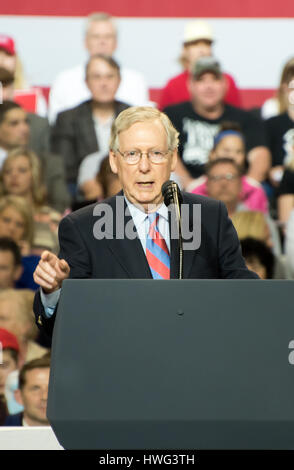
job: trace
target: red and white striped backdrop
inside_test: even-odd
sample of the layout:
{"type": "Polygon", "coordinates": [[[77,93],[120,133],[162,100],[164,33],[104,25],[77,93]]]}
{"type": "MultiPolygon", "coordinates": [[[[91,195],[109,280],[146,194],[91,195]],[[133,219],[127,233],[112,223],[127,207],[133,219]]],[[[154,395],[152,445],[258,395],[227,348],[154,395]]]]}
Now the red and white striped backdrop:
{"type": "Polygon", "coordinates": [[[11,0],[0,5],[0,32],[14,36],[30,84],[49,86],[58,72],[81,62],[86,56],[83,46],[84,17],[94,11],[107,11],[118,18],[119,38],[119,46],[116,56],[126,66],[139,70],[145,75],[149,87],[156,90],[164,85],[168,79],[180,71],[177,59],[181,49],[182,34],[186,22],[193,18],[207,19],[212,25],[216,38],[214,53],[221,61],[225,70],[233,75],[243,94],[244,101],[247,106],[260,104],[277,86],[282,66],[289,57],[294,56],[293,34],[294,28],[294,2],[290,0],[249,0],[245,1],[235,0],[202,2],[193,0],[183,0],[176,2],[169,0],[131,0],[127,2],[116,0],[108,0],[107,5],[103,2],[91,0],[51,0],[50,3],[37,0],[11,0]]]}

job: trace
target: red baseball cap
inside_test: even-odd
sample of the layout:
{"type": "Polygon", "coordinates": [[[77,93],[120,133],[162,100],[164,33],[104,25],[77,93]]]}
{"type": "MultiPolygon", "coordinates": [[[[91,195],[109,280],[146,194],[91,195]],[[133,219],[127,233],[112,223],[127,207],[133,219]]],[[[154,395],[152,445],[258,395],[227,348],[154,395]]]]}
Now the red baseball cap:
{"type": "Polygon", "coordinates": [[[15,350],[19,352],[19,345],[16,336],[7,330],[2,328],[0,328],[0,345],[2,345],[2,348],[3,350],[9,348],[15,350]]]}
{"type": "Polygon", "coordinates": [[[15,45],[14,40],[10,37],[6,35],[2,34],[0,34],[0,49],[4,50],[10,55],[15,55],[16,51],[15,50],[15,45]]]}

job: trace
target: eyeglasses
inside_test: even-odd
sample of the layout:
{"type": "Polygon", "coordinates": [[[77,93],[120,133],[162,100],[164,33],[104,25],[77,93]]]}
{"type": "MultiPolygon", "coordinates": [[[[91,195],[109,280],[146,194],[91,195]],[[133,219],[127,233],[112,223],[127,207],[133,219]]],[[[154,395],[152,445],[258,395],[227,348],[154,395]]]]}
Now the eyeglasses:
{"type": "Polygon", "coordinates": [[[222,175],[208,176],[208,179],[213,182],[218,182],[222,180],[231,181],[235,179],[239,178],[239,175],[234,174],[230,173],[226,173],[228,174],[222,175]]]}
{"type": "Polygon", "coordinates": [[[170,150],[169,150],[165,152],[154,150],[153,150],[146,152],[142,152],[138,150],[133,150],[122,152],[119,149],[117,150],[124,159],[124,161],[128,164],[133,165],[139,163],[140,159],[141,159],[142,155],[146,154],[149,160],[150,161],[155,164],[160,164],[165,162],[167,158],[166,156],[170,153],[170,150]]]}

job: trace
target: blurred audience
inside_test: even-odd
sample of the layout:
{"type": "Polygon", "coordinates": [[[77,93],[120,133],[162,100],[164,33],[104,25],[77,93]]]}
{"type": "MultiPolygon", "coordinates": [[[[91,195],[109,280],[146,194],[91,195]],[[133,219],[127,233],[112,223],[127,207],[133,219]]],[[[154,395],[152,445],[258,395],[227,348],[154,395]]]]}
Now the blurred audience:
{"type": "Polygon", "coordinates": [[[278,187],[283,175],[284,167],[288,162],[291,157],[291,151],[290,147],[293,146],[294,126],[294,102],[293,98],[294,84],[294,58],[289,63],[284,73],[282,88],[283,92],[285,107],[283,112],[265,121],[268,135],[268,140],[272,158],[272,167],[269,176],[270,182],[274,187],[278,187]]]}
{"type": "Polygon", "coordinates": [[[2,360],[0,363],[0,426],[3,425],[9,411],[7,400],[5,395],[6,385],[7,380],[11,372],[17,371],[18,367],[19,346],[17,339],[14,335],[4,328],[0,328],[0,342],[2,350],[2,360]]]}
{"type": "Polygon", "coordinates": [[[21,61],[16,51],[15,42],[13,38],[4,34],[0,34],[0,66],[6,69],[13,74],[14,78],[13,88],[17,90],[35,91],[37,101],[36,106],[36,112],[42,116],[45,116],[47,112],[47,104],[45,99],[40,89],[36,88],[38,87],[31,88],[25,78],[21,61]]]}
{"type": "Polygon", "coordinates": [[[241,211],[233,214],[231,218],[236,229],[240,240],[248,237],[257,239],[262,241],[272,250],[273,254],[277,257],[281,256],[282,252],[281,238],[277,227],[275,221],[268,216],[258,211],[241,211]]]}
{"type": "Polygon", "coordinates": [[[25,200],[18,196],[2,196],[0,199],[0,237],[9,237],[17,243],[23,256],[29,254],[34,238],[34,225],[32,209],[25,200]]]}
{"type": "Polygon", "coordinates": [[[6,420],[6,419],[8,412],[6,403],[5,398],[4,396],[0,395],[0,426],[4,425],[4,423],[6,420]]]}
{"type": "Polygon", "coordinates": [[[33,359],[38,358],[45,354],[47,350],[35,342],[38,332],[35,322],[33,312],[33,303],[34,293],[24,290],[5,289],[0,292],[0,328],[4,328],[17,337],[19,348],[19,362],[20,366],[26,362],[33,359]]]}
{"type": "Polygon", "coordinates": [[[240,210],[245,210],[246,208],[241,201],[241,192],[242,188],[241,171],[239,167],[234,160],[227,158],[221,158],[210,161],[207,165],[206,173],[207,181],[206,183],[207,195],[212,198],[222,201],[226,205],[229,216],[240,210]]]}
{"type": "MultiPolygon", "coordinates": [[[[240,200],[245,207],[250,210],[257,210],[268,214],[268,203],[266,195],[260,183],[244,174],[246,165],[245,139],[237,123],[223,122],[220,129],[219,133],[215,136],[213,148],[209,156],[209,162],[221,158],[229,158],[235,161],[242,172],[241,183],[241,189],[240,200]]],[[[192,193],[207,196],[207,178],[205,175],[193,181],[187,190],[190,190],[192,193]]]]}
{"type": "Polygon", "coordinates": [[[19,357],[19,345],[16,336],[6,329],[0,327],[0,342],[2,349],[2,362],[0,362],[0,395],[4,395],[5,390],[5,386],[6,380],[10,372],[18,369],[19,357]]]}
{"type": "Polygon", "coordinates": [[[37,156],[33,151],[20,147],[8,152],[7,156],[3,163],[2,169],[0,173],[0,197],[4,195],[12,195],[19,196],[26,200],[31,207],[34,214],[39,212],[37,211],[44,206],[47,201],[47,193],[46,188],[42,180],[42,172],[41,163],[37,156]]]}
{"type": "MultiPolygon", "coordinates": [[[[37,153],[44,152],[49,152],[50,148],[49,147],[50,127],[49,126],[48,119],[46,118],[30,112],[27,112],[27,119],[30,130],[30,136],[28,146],[37,153]]],[[[2,101],[14,101],[14,74],[2,67],[0,67],[0,81],[2,84],[2,101]]]]}
{"type": "Polygon", "coordinates": [[[86,68],[86,82],[91,94],[91,99],[83,102],[76,107],[61,113],[57,116],[56,123],[52,131],[52,149],[63,157],[66,173],[66,178],[74,194],[78,175],[79,166],[85,157],[92,154],[84,164],[80,171],[78,184],[83,192],[88,180],[95,176],[91,173],[93,165],[91,162],[95,161],[97,169],[99,164],[109,150],[109,143],[111,126],[114,119],[120,112],[129,106],[125,103],[115,100],[115,95],[120,82],[120,70],[118,65],[112,58],[100,55],[95,55],[90,58],[86,68]]]}
{"type": "MultiPolygon", "coordinates": [[[[85,81],[85,64],[81,64],[73,68],[66,70],[60,73],[54,82],[50,90],[49,107],[49,120],[53,124],[58,113],[65,110],[76,106],[92,97],[85,81]]],[[[88,16],[85,34],[85,47],[87,50],[90,58],[96,54],[112,57],[118,45],[117,30],[114,18],[106,13],[94,13],[88,16]]],[[[119,87],[116,94],[116,100],[128,103],[131,105],[147,105],[149,100],[148,91],[145,80],[141,74],[133,70],[121,66],[121,79],[119,87]]],[[[134,44],[134,52],[137,45],[138,44],[134,44]]]]}
{"type": "Polygon", "coordinates": [[[267,220],[266,216],[262,213],[257,211],[243,211],[234,213],[231,218],[234,225],[238,234],[240,240],[247,238],[252,238],[263,241],[269,248],[273,248],[273,242],[269,226],[267,220]]]}
{"type": "Polygon", "coordinates": [[[231,218],[239,237],[240,241],[246,238],[252,238],[263,242],[272,252],[274,256],[274,270],[273,279],[290,279],[291,275],[287,261],[285,257],[282,253],[281,241],[279,232],[274,221],[269,216],[265,216],[263,213],[254,211],[248,212],[244,211],[233,214],[232,218],[231,218]]]}
{"type": "Polygon", "coordinates": [[[288,108],[288,95],[287,91],[289,70],[293,70],[294,64],[294,59],[292,56],[286,63],[283,68],[278,89],[275,96],[265,101],[261,109],[261,114],[263,119],[268,119],[279,114],[286,112],[288,108]]]}
{"type": "MultiPolygon", "coordinates": [[[[36,242],[36,237],[40,238],[38,231],[42,229],[38,223],[48,224],[47,227],[48,232],[53,233],[52,237],[56,237],[57,228],[56,225],[61,219],[61,215],[56,211],[47,205],[47,191],[43,181],[41,163],[37,156],[34,152],[24,148],[17,148],[9,152],[3,164],[2,170],[0,173],[0,197],[4,195],[13,195],[18,196],[27,201],[33,213],[35,224],[34,230],[35,232],[35,238],[33,239],[32,248],[36,246],[41,246],[36,242]]],[[[56,240],[53,245],[56,246],[56,240]]]]}
{"type": "MultiPolygon", "coordinates": [[[[119,181],[118,176],[113,173],[109,164],[109,156],[103,158],[99,167],[98,166],[99,171],[97,173],[97,161],[95,167],[93,163],[92,179],[89,179],[83,186],[83,195],[86,200],[101,200],[116,194],[121,190],[121,185],[119,181]]],[[[88,158],[90,157],[86,157],[85,162],[88,158]]],[[[90,178],[90,172],[88,177],[90,178]]]]}
{"type": "Polygon", "coordinates": [[[291,212],[294,207],[294,128],[293,132],[289,138],[287,148],[287,152],[283,174],[280,184],[276,191],[277,201],[278,215],[278,219],[281,226],[283,230],[289,218],[291,212]]]}
{"type": "Polygon", "coordinates": [[[27,84],[23,72],[23,68],[20,60],[16,52],[15,43],[12,37],[8,36],[4,34],[0,34],[0,66],[4,68],[10,72],[14,75],[14,87],[20,89],[26,88],[27,84]]]}
{"type": "Polygon", "coordinates": [[[288,220],[286,224],[285,233],[285,239],[284,243],[286,260],[291,271],[292,278],[294,279],[294,209],[291,210],[288,220]]]}
{"type": "Polygon", "coordinates": [[[22,263],[21,253],[18,244],[10,238],[4,237],[0,237],[0,290],[3,289],[14,288],[16,283],[20,278],[23,272],[22,263]]]}
{"type": "MultiPolygon", "coordinates": [[[[27,117],[27,113],[17,104],[13,102],[7,101],[0,104],[0,169],[7,156],[8,152],[18,147],[28,147],[30,132],[27,117]]],[[[70,205],[70,197],[66,187],[65,180],[63,161],[60,156],[46,152],[38,153],[41,164],[48,195],[48,202],[53,208],[62,212],[70,205]]]]}
{"type": "Polygon", "coordinates": [[[2,196],[0,199],[0,237],[9,237],[17,243],[20,249],[22,257],[22,267],[23,271],[21,277],[16,283],[16,288],[29,288],[35,290],[39,287],[36,284],[33,279],[33,273],[40,258],[32,253],[32,248],[34,244],[35,232],[35,227],[31,205],[26,200],[19,196],[2,196]]]}
{"type": "Polygon", "coordinates": [[[35,222],[35,234],[33,244],[31,251],[32,255],[41,257],[41,255],[44,250],[48,250],[57,255],[59,251],[59,245],[58,236],[56,231],[50,230],[50,226],[46,223],[40,222],[35,222]]]}
{"type": "Polygon", "coordinates": [[[108,156],[102,162],[98,173],[96,177],[97,182],[101,185],[102,190],[103,198],[104,199],[111,197],[118,193],[122,188],[121,184],[119,180],[118,175],[113,173],[110,166],[108,156]]]}
{"type": "Polygon", "coordinates": [[[260,240],[247,237],[249,238],[244,238],[240,241],[241,245],[242,251],[243,256],[248,269],[258,274],[261,279],[272,279],[274,271],[275,259],[273,254],[271,250],[266,243],[260,240]]]}
{"type": "Polygon", "coordinates": [[[19,387],[15,392],[15,396],[19,403],[23,404],[23,412],[13,415],[8,416],[5,421],[5,426],[50,426],[46,415],[47,409],[48,390],[50,370],[50,355],[44,355],[46,356],[27,362],[21,369],[19,375],[19,387]]]}
{"type": "Polygon", "coordinates": [[[176,171],[182,179],[184,188],[191,183],[192,178],[196,178],[203,174],[205,164],[208,160],[209,154],[213,147],[213,139],[218,132],[223,121],[229,121],[238,122],[245,137],[248,166],[248,175],[258,181],[263,181],[266,177],[270,167],[270,153],[267,147],[267,140],[264,125],[260,119],[254,117],[252,113],[224,104],[224,98],[226,87],[226,83],[219,64],[213,57],[203,57],[197,61],[191,73],[189,84],[191,95],[191,101],[168,107],[164,110],[180,133],[180,140],[179,153],[180,157],[176,171]]]}
{"type": "MultiPolygon", "coordinates": [[[[73,203],[72,210],[76,210],[94,202],[101,201],[118,193],[122,188],[119,180],[117,175],[112,172],[109,162],[109,158],[107,155],[102,161],[98,172],[95,176],[88,188],[83,194],[84,198],[83,200],[78,200],[73,203]]],[[[95,169],[93,169],[93,174],[95,174],[95,169]]]]}
{"type": "MultiPolygon", "coordinates": [[[[168,82],[161,92],[159,107],[161,109],[171,105],[190,100],[189,79],[189,75],[198,59],[202,57],[212,56],[212,47],[215,39],[211,25],[204,21],[197,20],[187,23],[185,28],[183,40],[183,51],[180,61],[184,69],[182,73],[171,79],[168,82]]],[[[226,89],[224,99],[225,103],[237,106],[241,106],[240,94],[232,77],[228,74],[224,74],[226,85],[226,89]]]]}

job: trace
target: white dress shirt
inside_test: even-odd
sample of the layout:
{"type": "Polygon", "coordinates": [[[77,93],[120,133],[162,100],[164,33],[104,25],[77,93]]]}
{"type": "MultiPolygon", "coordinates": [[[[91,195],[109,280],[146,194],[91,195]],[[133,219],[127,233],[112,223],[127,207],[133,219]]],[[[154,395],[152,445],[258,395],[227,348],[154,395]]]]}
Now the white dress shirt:
{"type": "Polygon", "coordinates": [[[86,182],[95,178],[100,168],[101,163],[104,158],[108,155],[109,149],[109,143],[111,131],[111,127],[114,119],[114,115],[105,122],[100,121],[98,118],[93,117],[94,121],[95,130],[97,141],[99,144],[99,150],[85,157],[82,161],[79,167],[78,174],[77,182],[78,186],[82,185],[86,182]]]}

